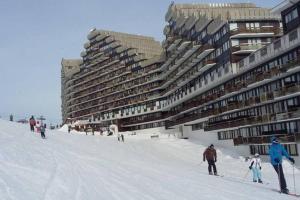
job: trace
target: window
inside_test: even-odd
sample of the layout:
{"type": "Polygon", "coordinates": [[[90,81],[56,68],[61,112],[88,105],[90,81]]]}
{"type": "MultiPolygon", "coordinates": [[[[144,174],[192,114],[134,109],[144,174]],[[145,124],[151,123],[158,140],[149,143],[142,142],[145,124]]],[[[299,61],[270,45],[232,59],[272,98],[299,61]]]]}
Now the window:
{"type": "Polygon", "coordinates": [[[253,39],[248,39],[248,45],[254,45],[261,44],[261,39],[259,38],[251,38],[253,39]]]}
{"type": "Polygon", "coordinates": [[[261,49],[260,52],[260,53],[262,57],[266,55],[267,55],[267,47],[265,47],[261,49]]]}
{"type": "Polygon", "coordinates": [[[289,35],[289,40],[290,42],[297,39],[298,38],[298,34],[297,30],[292,31],[289,35]]]}
{"type": "Polygon", "coordinates": [[[244,60],[240,60],[239,65],[240,68],[244,67],[244,60]]]}
{"type": "Polygon", "coordinates": [[[258,22],[254,23],[253,22],[251,23],[246,23],[246,29],[259,29],[260,28],[260,24],[258,22]]]}
{"type": "Polygon", "coordinates": [[[249,61],[250,63],[255,61],[255,54],[253,54],[249,56],[249,61]]]}
{"type": "Polygon", "coordinates": [[[231,30],[236,30],[238,28],[237,23],[232,23],[228,24],[230,25],[230,30],[233,31],[231,30]]]}
{"type": "Polygon", "coordinates": [[[288,23],[297,18],[298,16],[298,12],[296,7],[294,10],[293,10],[285,16],[285,22],[288,23]]]}
{"type": "Polygon", "coordinates": [[[229,72],[229,66],[228,65],[224,65],[224,68],[225,74],[229,72]]]}
{"type": "Polygon", "coordinates": [[[232,38],[231,43],[233,47],[235,46],[238,46],[239,44],[239,40],[235,39],[233,39],[232,38]]]}
{"type": "Polygon", "coordinates": [[[281,48],[281,39],[280,39],[274,42],[274,48],[275,50],[281,48]]]}

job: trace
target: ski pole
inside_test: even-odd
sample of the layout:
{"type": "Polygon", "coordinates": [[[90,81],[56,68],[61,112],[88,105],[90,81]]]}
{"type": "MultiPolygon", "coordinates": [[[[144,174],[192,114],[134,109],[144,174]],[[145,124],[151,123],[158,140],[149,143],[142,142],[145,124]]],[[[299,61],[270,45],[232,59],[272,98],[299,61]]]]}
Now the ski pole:
{"type": "Polygon", "coordinates": [[[294,170],[295,172],[295,167],[293,163],[293,177],[294,189],[295,195],[296,193],[296,189],[295,178],[295,174],[294,170]]]}
{"type": "Polygon", "coordinates": [[[278,172],[279,186],[279,190],[281,194],[281,179],[280,170],[280,166],[278,162],[277,167],[278,172]]]}

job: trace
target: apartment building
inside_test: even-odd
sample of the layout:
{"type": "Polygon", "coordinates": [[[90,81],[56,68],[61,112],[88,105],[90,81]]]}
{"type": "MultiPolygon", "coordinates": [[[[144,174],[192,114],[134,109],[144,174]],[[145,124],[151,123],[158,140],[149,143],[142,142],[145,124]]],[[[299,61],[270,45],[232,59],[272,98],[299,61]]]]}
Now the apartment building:
{"type": "MultiPolygon", "coordinates": [[[[150,37],[94,29],[87,36],[88,40],[84,45],[85,50],[81,52],[82,59],[78,60],[66,59],[62,59],[62,109],[64,122],[69,121],[76,122],[82,125],[94,126],[96,128],[106,127],[112,124],[120,124],[120,119],[131,116],[147,114],[147,118],[151,115],[159,115],[159,105],[155,100],[158,96],[160,91],[157,87],[161,81],[159,77],[160,71],[162,49],[159,42],[150,37]]],[[[128,124],[128,119],[124,121],[124,126],[128,124]]]]}
{"type": "MultiPolygon", "coordinates": [[[[64,89],[63,102],[63,120],[70,119],[74,121],[84,121],[89,123],[102,124],[99,126],[107,126],[111,124],[117,124],[120,130],[137,130],[158,127],[164,127],[168,128],[176,123],[177,114],[192,106],[188,100],[192,98],[208,86],[222,78],[236,72],[238,63],[241,59],[280,36],[281,32],[280,17],[271,14],[270,10],[257,7],[253,4],[173,4],[169,6],[166,16],[167,25],[164,30],[166,39],[163,43],[163,55],[161,46],[151,38],[108,31],[93,30],[88,36],[88,42],[83,46],[86,50],[81,53],[82,59],[80,66],[80,71],[73,74],[66,84],[62,83],[64,89]],[[195,85],[194,91],[189,87],[195,85]],[[195,89],[200,83],[201,87],[195,89]]],[[[66,69],[63,62],[61,68],[66,69]]]]}
{"type": "MultiPolygon", "coordinates": [[[[213,57],[214,61],[202,66],[212,69],[212,71],[207,71],[206,77],[199,81],[190,81],[185,94],[192,96],[193,90],[196,95],[172,108],[170,111],[176,113],[166,124],[166,128],[177,128],[182,129],[183,134],[187,134],[192,137],[197,137],[207,141],[215,142],[222,146],[233,147],[242,154],[246,155],[250,154],[259,153],[262,155],[267,155],[271,137],[275,135],[280,138],[283,143],[290,154],[299,158],[299,144],[300,112],[299,108],[300,104],[300,75],[299,60],[300,50],[299,1],[286,1],[274,8],[271,15],[275,16],[281,13],[282,17],[282,24],[284,35],[278,38],[271,39],[271,43],[268,43],[251,53],[246,57],[235,60],[234,55],[235,50],[234,46],[230,46],[230,50],[231,62],[224,66],[221,70],[214,68],[219,62],[213,57]],[[229,65],[229,70],[225,68],[229,65]]],[[[183,98],[181,94],[175,97],[171,105],[183,98]]],[[[230,31],[230,25],[229,24],[229,38],[234,38],[235,31],[230,31]]],[[[206,51],[212,51],[217,48],[212,44],[206,51]]],[[[280,26],[273,25],[273,28],[280,28],[280,26]]],[[[280,31],[274,30],[274,35],[280,31]]],[[[270,24],[268,28],[272,28],[270,24]]]]}
{"type": "Polygon", "coordinates": [[[71,83],[72,81],[72,76],[80,71],[80,65],[82,64],[82,60],[80,59],[62,59],[61,64],[62,68],[61,69],[61,95],[62,105],[61,103],[62,118],[63,122],[66,122],[68,118],[67,113],[68,106],[67,105],[67,99],[69,96],[71,83]]]}
{"type": "Polygon", "coordinates": [[[298,148],[300,121],[300,80],[299,55],[300,36],[299,1],[285,1],[272,10],[247,3],[213,4],[170,4],[165,17],[167,24],[163,31],[165,38],[161,45],[152,38],[109,31],[93,30],[88,34],[88,42],[83,45],[85,49],[81,54],[82,60],[62,60],[62,108],[64,120],[79,121],[86,126],[93,126],[98,129],[114,124],[122,131],[165,132],[170,131],[183,138],[199,138],[204,141],[217,143],[221,146],[231,147],[245,155],[257,153],[264,155],[268,152],[270,137],[275,134],[280,138],[291,155],[299,156],[298,148]]]}
{"type": "MultiPolygon", "coordinates": [[[[166,60],[162,67],[165,78],[165,82],[162,86],[164,90],[162,95],[167,103],[163,110],[168,112],[170,116],[166,122],[166,128],[173,128],[193,120],[201,117],[188,111],[193,108],[197,107],[206,103],[225,94],[221,89],[217,95],[213,89],[216,85],[228,80],[236,73],[239,68],[239,62],[253,52],[277,39],[282,33],[281,29],[280,16],[272,14],[269,9],[259,8],[252,4],[245,4],[238,4],[171,4],[166,15],[166,20],[168,24],[164,30],[166,38],[163,44],[166,54],[166,60]]],[[[207,120],[202,119],[204,125],[207,120]]],[[[209,112],[209,109],[204,111],[209,112]]]]}

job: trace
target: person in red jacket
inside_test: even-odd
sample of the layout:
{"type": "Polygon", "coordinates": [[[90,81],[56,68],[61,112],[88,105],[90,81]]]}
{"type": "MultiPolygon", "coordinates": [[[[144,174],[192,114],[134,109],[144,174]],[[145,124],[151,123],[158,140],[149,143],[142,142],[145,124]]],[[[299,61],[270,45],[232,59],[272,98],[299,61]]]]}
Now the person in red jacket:
{"type": "Polygon", "coordinates": [[[203,161],[207,160],[208,164],[208,171],[210,175],[213,175],[212,171],[212,167],[213,169],[214,175],[218,175],[217,172],[217,171],[216,167],[215,162],[217,162],[217,154],[213,144],[212,144],[204,151],[203,156],[203,161]]]}
{"type": "Polygon", "coordinates": [[[30,121],[29,119],[30,129],[33,133],[34,131],[34,127],[36,124],[36,120],[35,122],[34,116],[31,116],[30,121]]]}

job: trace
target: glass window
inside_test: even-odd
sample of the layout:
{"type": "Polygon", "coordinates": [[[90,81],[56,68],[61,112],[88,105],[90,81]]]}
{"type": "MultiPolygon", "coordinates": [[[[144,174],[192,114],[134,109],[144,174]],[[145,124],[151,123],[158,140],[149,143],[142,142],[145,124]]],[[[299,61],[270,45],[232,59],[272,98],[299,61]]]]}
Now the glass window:
{"type": "Polygon", "coordinates": [[[253,54],[249,56],[249,61],[250,63],[254,61],[255,61],[255,54],[253,54]]]}
{"type": "Polygon", "coordinates": [[[231,30],[236,30],[238,28],[237,23],[232,23],[228,24],[230,25],[230,30],[233,31],[231,30]]]}
{"type": "Polygon", "coordinates": [[[274,42],[274,48],[275,50],[280,48],[281,46],[281,39],[280,39],[274,42]]]}
{"type": "Polygon", "coordinates": [[[267,47],[265,47],[260,50],[261,56],[265,56],[267,53],[267,47]]]}
{"type": "Polygon", "coordinates": [[[298,38],[298,34],[297,30],[292,31],[289,35],[289,40],[290,42],[297,39],[298,38]]]}

